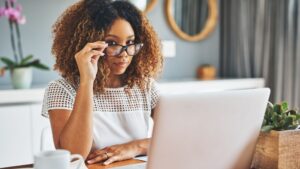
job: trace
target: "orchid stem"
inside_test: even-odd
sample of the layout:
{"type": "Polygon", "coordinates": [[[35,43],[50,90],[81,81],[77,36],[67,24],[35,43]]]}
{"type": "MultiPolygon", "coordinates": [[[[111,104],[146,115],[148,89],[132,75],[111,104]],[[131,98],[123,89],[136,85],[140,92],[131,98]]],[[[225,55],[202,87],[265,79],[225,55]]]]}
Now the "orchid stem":
{"type": "Polygon", "coordinates": [[[23,58],[23,55],[21,41],[21,37],[18,23],[16,21],[15,24],[17,35],[18,43],[19,55],[22,61],[23,58]]]}
{"type": "MultiPolygon", "coordinates": [[[[14,57],[16,62],[18,63],[18,57],[16,51],[15,40],[13,30],[13,25],[11,20],[9,20],[10,34],[11,41],[14,57]]],[[[9,5],[7,0],[5,3],[6,8],[9,8],[9,5]]]]}
{"type": "MultiPolygon", "coordinates": [[[[16,20],[15,23],[14,21],[17,37],[17,42],[19,54],[21,61],[23,59],[23,55],[21,41],[21,37],[18,23],[17,22],[16,20]]],[[[12,0],[11,3],[11,7],[13,7],[14,9],[15,5],[13,1],[12,0]]]]}

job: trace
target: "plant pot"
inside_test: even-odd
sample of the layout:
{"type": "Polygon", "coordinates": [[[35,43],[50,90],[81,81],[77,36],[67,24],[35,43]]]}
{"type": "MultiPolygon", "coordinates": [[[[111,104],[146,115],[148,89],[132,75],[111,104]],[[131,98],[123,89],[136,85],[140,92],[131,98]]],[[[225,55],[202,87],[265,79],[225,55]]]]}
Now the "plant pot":
{"type": "Polygon", "coordinates": [[[203,80],[212,80],[216,78],[216,68],[212,65],[203,65],[199,67],[198,66],[197,73],[197,78],[203,80]]]}
{"type": "Polygon", "coordinates": [[[252,164],[252,168],[259,169],[300,169],[300,161],[299,157],[300,153],[300,130],[272,131],[268,133],[260,133],[255,152],[252,164]]]}
{"type": "Polygon", "coordinates": [[[19,68],[15,68],[11,70],[11,82],[14,89],[27,89],[31,87],[32,79],[32,68],[30,67],[23,67],[19,68]]]}

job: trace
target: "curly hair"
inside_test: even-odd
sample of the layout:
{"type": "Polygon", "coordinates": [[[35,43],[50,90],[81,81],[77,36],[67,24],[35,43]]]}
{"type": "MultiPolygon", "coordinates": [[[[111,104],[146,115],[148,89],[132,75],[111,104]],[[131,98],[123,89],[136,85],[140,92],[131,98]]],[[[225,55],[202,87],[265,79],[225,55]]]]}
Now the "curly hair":
{"type": "MultiPolygon", "coordinates": [[[[115,20],[120,18],[129,22],[134,30],[136,42],[141,42],[145,45],[138,54],[134,56],[130,65],[122,76],[122,80],[130,88],[137,84],[142,89],[147,89],[151,78],[156,78],[162,70],[163,62],[163,58],[160,50],[161,46],[157,36],[153,28],[143,13],[130,3],[125,1],[99,0],[81,0],[66,9],[53,26],[53,35],[54,39],[52,47],[52,53],[56,58],[56,62],[54,66],[55,70],[59,71],[62,76],[74,86],[80,83],[79,72],[74,55],[81,50],[87,43],[96,41],[103,40],[106,34],[115,20]]],[[[97,76],[94,82],[94,92],[99,93],[105,92],[105,87],[108,81],[108,77],[110,72],[108,67],[104,61],[104,56],[99,59],[97,76]]]]}

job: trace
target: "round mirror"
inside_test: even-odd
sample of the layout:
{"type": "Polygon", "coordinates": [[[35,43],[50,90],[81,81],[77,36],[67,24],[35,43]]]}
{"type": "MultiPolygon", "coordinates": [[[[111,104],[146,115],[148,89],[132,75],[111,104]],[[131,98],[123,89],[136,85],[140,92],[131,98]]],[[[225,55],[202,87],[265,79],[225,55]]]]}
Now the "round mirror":
{"type": "Polygon", "coordinates": [[[157,0],[129,0],[129,2],[131,2],[133,4],[142,11],[144,11],[144,13],[147,13],[152,10],[155,5],[157,2],[157,0]]]}
{"type": "Polygon", "coordinates": [[[174,32],[181,38],[188,41],[198,41],[203,39],[207,37],[214,29],[216,25],[218,17],[218,9],[216,0],[166,0],[166,14],[169,24],[174,32]]]}

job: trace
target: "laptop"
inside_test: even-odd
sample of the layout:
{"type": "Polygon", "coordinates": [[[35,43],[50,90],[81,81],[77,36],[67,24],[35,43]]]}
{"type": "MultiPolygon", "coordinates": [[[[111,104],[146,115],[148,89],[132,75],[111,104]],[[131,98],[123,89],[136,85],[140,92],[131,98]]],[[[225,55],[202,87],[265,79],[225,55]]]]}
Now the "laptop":
{"type": "Polygon", "coordinates": [[[269,88],[261,88],[259,89],[252,89],[197,93],[163,94],[160,99],[159,110],[155,115],[155,124],[147,164],[138,164],[129,166],[119,167],[117,169],[250,169],[252,158],[267,104],[270,93],[269,88]]]}

